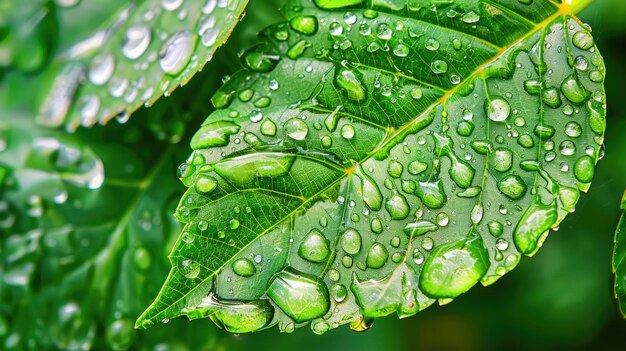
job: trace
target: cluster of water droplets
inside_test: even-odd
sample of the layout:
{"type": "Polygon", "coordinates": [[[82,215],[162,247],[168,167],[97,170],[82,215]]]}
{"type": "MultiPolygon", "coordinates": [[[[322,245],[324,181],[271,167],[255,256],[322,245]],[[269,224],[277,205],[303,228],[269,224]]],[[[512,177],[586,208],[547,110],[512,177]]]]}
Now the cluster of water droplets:
{"type": "Polygon", "coordinates": [[[71,130],[81,125],[87,127],[99,123],[103,124],[114,118],[123,124],[132,112],[142,105],[149,106],[162,95],[168,96],[177,86],[184,84],[211,59],[219,43],[219,34],[226,35],[238,20],[244,4],[241,0],[152,0],[125,9],[114,23],[103,40],[92,44],[93,57],[76,59],[68,63],[59,73],[51,88],[51,93],[41,109],[39,119],[43,125],[58,126],[65,123],[71,130]]]}
{"type": "MultiPolygon", "coordinates": [[[[227,331],[248,332],[276,324],[285,332],[310,321],[313,332],[322,333],[345,323],[360,331],[371,325],[371,319],[395,312],[401,316],[412,315],[437,301],[444,305],[479,282],[489,285],[516,266],[522,255],[532,255],[576,203],[581,191],[587,190],[602,143],[605,110],[603,89],[604,67],[588,29],[570,18],[556,19],[500,55],[495,47],[474,38],[480,24],[498,26],[480,12],[420,8],[412,2],[375,2],[380,10],[333,11],[317,17],[315,10],[291,9],[290,21],[268,28],[263,34],[272,45],[261,45],[242,53],[242,62],[249,70],[234,76],[211,99],[218,110],[210,116],[191,141],[194,152],[178,171],[188,189],[177,210],[178,219],[188,224],[176,252],[178,271],[194,282],[209,276],[215,276],[203,299],[187,299],[179,310],[190,316],[212,315],[227,331]],[[414,16],[433,20],[428,11],[434,11],[469,29],[452,37],[411,20],[393,20],[385,11],[400,11],[406,8],[414,16]],[[234,254],[212,255],[198,264],[185,256],[193,248],[234,254]],[[469,56],[496,60],[485,66],[468,63],[469,56]],[[250,324],[235,319],[243,309],[253,314],[250,324]]],[[[330,1],[314,0],[319,7],[333,6],[330,1]]],[[[521,1],[516,6],[531,6],[533,2],[521,1]]]]}

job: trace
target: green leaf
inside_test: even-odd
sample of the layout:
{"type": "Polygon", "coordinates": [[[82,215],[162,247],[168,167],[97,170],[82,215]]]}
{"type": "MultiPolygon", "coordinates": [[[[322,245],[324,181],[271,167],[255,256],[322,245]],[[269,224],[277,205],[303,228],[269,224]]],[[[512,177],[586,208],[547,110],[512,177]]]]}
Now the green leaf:
{"type": "Polygon", "coordinates": [[[152,333],[137,333],[133,327],[134,320],[158,289],[167,272],[167,254],[182,226],[171,216],[181,190],[173,171],[187,147],[163,142],[180,140],[179,123],[191,123],[180,111],[179,104],[198,112],[205,111],[195,99],[174,97],[174,105],[156,104],[149,115],[138,116],[126,125],[114,125],[79,131],[72,135],[37,127],[30,115],[2,108],[0,124],[0,273],[0,348],[4,350],[39,349],[152,349],[163,343],[176,347],[183,346],[198,349],[208,349],[216,345],[216,337],[206,322],[190,326],[175,322],[152,333]]]}
{"type": "Polygon", "coordinates": [[[624,238],[624,233],[626,233],[626,218],[624,214],[626,209],[626,191],[622,198],[621,205],[622,213],[615,234],[615,242],[613,258],[613,272],[615,276],[615,296],[618,301],[621,314],[626,318],[626,238],[624,238]]]}
{"type": "Polygon", "coordinates": [[[49,35],[56,32],[57,28],[55,18],[56,13],[54,3],[42,0],[33,0],[27,1],[7,0],[0,3],[0,82],[2,78],[3,69],[13,69],[28,72],[32,72],[41,68],[48,60],[56,44],[56,35],[49,35]]]}
{"type": "MultiPolygon", "coordinates": [[[[58,62],[49,69],[47,75],[51,76],[48,95],[41,106],[38,121],[42,125],[55,127],[63,125],[69,130],[74,130],[81,125],[89,127],[97,123],[104,124],[113,118],[124,120],[142,105],[149,106],[163,95],[167,96],[178,86],[182,86],[211,59],[219,46],[224,43],[239,20],[248,0],[146,0],[124,3],[110,19],[102,24],[96,23],[88,37],[83,37],[58,55],[58,62]]],[[[77,5],[60,10],[60,18],[72,21],[68,16],[89,16],[95,6],[89,1],[82,1],[77,5]]],[[[84,23],[77,23],[77,27],[84,27],[84,23]]]]}
{"type": "Polygon", "coordinates": [[[367,329],[373,318],[393,313],[405,318],[437,302],[447,303],[479,282],[488,286],[515,267],[523,255],[532,256],[574,207],[582,191],[589,189],[605,129],[604,65],[588,29],[571,13],[587,1],[561,4],[546,0],[526,2],[492,0],[465,2],[414,1],[292,1],[284,8],[287,20],[261,32],[262,43],[241,55],[246,69],[233,76],[211,99],[218,110],[209,116],[194,138],[192,154],[178,172],[187,189],[175,214],[186,225],[170,256],[173,268],[157,298],[135,324],[141,329],[180,315],[209,317],[228,330],[257,330],[276,325],[284,332],[309,323],[316,334],[347,323],[355,330],[367,329]],[[223,319],[221,315],[251,304],[258,306],[250,324],[242,319],[223,319]]]}

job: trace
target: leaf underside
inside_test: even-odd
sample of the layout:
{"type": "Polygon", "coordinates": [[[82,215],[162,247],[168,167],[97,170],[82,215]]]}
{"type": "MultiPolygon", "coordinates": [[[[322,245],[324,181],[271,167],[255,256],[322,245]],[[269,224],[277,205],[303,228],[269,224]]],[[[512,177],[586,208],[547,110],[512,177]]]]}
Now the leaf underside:
{"type": "Polygon", "coordinates": [[[123,122],[136,110],[143,105],[150,106],[163,95],[168,96],[177,87],[183,85],[209,61],[219,46],[223,44],[237,24],[248,0],[145,0],[128,3],[102,28],[61,54],[56,68],[57,74],[50,86],[50,92],[40,107],[38,121],[41,125],[56,127],[63,125],[71,132],[80,126],[90,127],[97,123],[105,124],[114,117],[123,122]]]}
{"type": "Polygon", "coordinates": [[[626,238],[624,238],[626,231],[626,221],[624,213],[626,209],[626,191],[622,198],[621,207],[622,213],[615,234],[615,241],[613,260],[613,272],[615,275],[615,296],[618,301],[619,309],[623,317],[626,317],[626,238]]]}
{"type": "Polygon", "coordinates": [[[218,110],[209,116],[191,142],[193,153],[178,172],[188,189],[175,214],[186,225],[171,254],[172,269],[158,297],[135,324],[142,328],[185,314],[191,319],[208,317],[227,330],[241,334],[277,325],[283,332],[308,323],[317,334],[347,323],[355,330],[367,329],[373,318],[395,313],[404,318],[436,302],[447,303],[479,282],[488,286],[516,266],[522,255],[534,255],[552,229],[556,230],[592,179],[605,127],[604,65],[588,29],[575,18],[569,5],[543,0],[529,2],[496,0],[456,2],[418,1],[292,1],[283,9],[288,20],[261,32],[262,43],[241,55],[246,69],[233,76],[211,99],[218,110]]]}

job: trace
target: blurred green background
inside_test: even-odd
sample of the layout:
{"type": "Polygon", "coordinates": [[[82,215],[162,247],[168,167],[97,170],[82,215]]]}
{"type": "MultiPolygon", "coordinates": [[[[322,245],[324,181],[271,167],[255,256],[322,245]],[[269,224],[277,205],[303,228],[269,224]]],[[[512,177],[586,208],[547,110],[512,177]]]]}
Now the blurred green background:
{"type": "MultiPolygon", "coordinates": [[[[611,269],[613,236],[619,213],[619,202],[626,185],[626,14],[626,0],[597,0],[579,16],[592,26],[595,38],[606,62],[607,74],[606,84],[608,107],[605,157],[599,163],[591,189],[580,201],[575,213],[568,217],[557,232],[552,233],[534,259],[523,259],[521,264],[504,278],[488,288],[476,287],[443,308],[434,306],[406,320],[398,320],[395,316],[379,319],[367,332],[355,333],[346,327],[331,331],[322,336],[314,335],[309,328],[301,328],[290,334],[280,335],[277,328],[249,335],[234,335],[221,331],[206,321],[187,322],[181,319],[154,329],[137,332],[136,340],[149,338],[150,333],[166,335],[157,342],[143,344],[142,348],[158,350],[174,349],[279,350],[476,350],[551,350],[626,349],[626,322],[619,314],[613,299],[611,269]],[[164,333],[167,328],[174,330],[188,330],[188,334],[164,333]],[[195,342],[204,338],[210,342],[195,342]]],[[[276,1],[253,0],[232,38],[238,45],[228,46],[217,56],[219,71],[206,70],[170,98],[158,103],[154,108],[140,111],[131,122],[138,130],[150,129],[150,119],[158,115],[159,123],[172,126],[166,134],[180,135],[174,142],[182,138],[178,162],[184,161],[186,146],[184,137],[194,130],[209,112],[209,98],[212,90],[223,76],[232,74],[238,67],[235,58],[239,51],[255,42],[254,33],[268,24],[280,18],[275,8],[276,1]],[[187,130],[170,119],[186,114],[187,130]],[[173,102],[182,102],[176,113],[160,107],[173,102]],[[197,103],[184,100],[184,96],[192,96],[197,103]]],[[[25,94],[32,98],[38,88],[38,75],[16,76],[9,72],[0,83],[0,105],[12,110],[18,109],[23,116],[34,112],[22,106],[8,106],[7,101],[16,95],[25,94]],[[28,82],[34,91],[18,94],[10,89],[15,81],[28,82]]],[[[1,293],[0,311],[9,315],[12,308],[9,294],[1,293]]],[[[164,267],[150,278],[157,282],[163,280],[165,272],[164,267]]],[[[95,134],[106,139],[106,133],[114,134],[117,126],[108,132],[96,128],[95,134]]],[[[5,336],[11,329],[10,317],[5,317],[5,336]]],[[[171,165],[170,173],[173,178],[175,165],[171,165]]],[[[146,293],[147,301],[154,294],[146,293]]],[[[0,341],[3,328],[0,322],[0,341]]]]}

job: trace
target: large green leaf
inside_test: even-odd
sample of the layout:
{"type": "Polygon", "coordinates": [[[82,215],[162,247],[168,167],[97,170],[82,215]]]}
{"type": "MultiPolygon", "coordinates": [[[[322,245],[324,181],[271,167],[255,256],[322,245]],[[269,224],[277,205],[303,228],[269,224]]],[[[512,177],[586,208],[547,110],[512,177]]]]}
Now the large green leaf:
{"type": "Polygon", "coordinates": [[[472,1],[306,0],[290,2],[285,8],[287,20],[262,32],[262,43],[241,55],[246,69],[233,76],[211,99],[218,110],[209,116],[191,142],[193,153],[179,171],[183,183],[189,187],[175,214],[186,225],[171,254],[172,270],[156,300],[135,324],[144,328],[183,314],[193,319],[207,316],[231,332],[248,332],[276,325],[285,332],[309,322],[317,334],[348,323],[356,330],[366,329],[373,318],[396,312],[401,317],[412,315],[437,301],[447,303],[479,282],[488,286],[516,266],[523,255],[532,256],[576,204],[581,191],[589,189],[605,128],[604,65],[589,29],[572,14],[588,2],[476,0],[472,1]]]}
{"type": "Polygon", "coordinates": [[[149,106],[163,95],[168,95],[178,86],[182,86],[212,58],[215,51],[226,40],[237,23],[248,1],[244,0],[144,0],[122,2],[121,7],[116,10],[106,22],[93,24],[89,36],[77,37],[68,34],[74,27],[81,28],[84,34],[87,24],[75,18],[102,18],[101,1],[68,1],[69,7],[62,7],[58,10],[61,21],[71,22],[63,27],[63,40],[75,39],[72,46],[67,45],[58,56],[58,62],[49,69],[48,75],[52,75],[49,86],[49,94],[42,103],[38,120],[41,124],[54,127],[64,125],[69,130],[74,130],[79,126],[91,126],[97,123],[104,124],[113,118],[124,120],[142,105],[149,106]]]}
{"type": "MultiPolygon", "coordinates": [[[[613,272],[615,275],[615,296],[618,301],[620,311],[626,318],[626,238],[623,236],[626,235],[626,221],[624,213],[623,211],[617,227],[615,235],[615,244],[613,258],[613,272]]],[[[626,210],[626,191],[622,197],[621,206],[622,211],[626,210]]]]}
{"type": "Polygon", "coordinates": [[[53,349],[152,349],[166,343],[175,348],[210,349],[217,340],[206,322],[191,326],[175,323],[152,334],[138,333],[133,328],[134,320],[158,290],[167,273],[167,254],[182,226],[171,216],[181,192],[180,185],[174,174],[177,160],[188,148],[163,141],[181,141],[184,123],[192,124],[183,112],[182,105],[196,113],[208,112],[207,105],[195,99],[174,97],[175,105],[155,104],[149,116],[139,116],[125,126],[117,125],[81,130],[72,135],[36,127],[30,115],[1,108],[0,128],[0,350],[53,349]]]}

